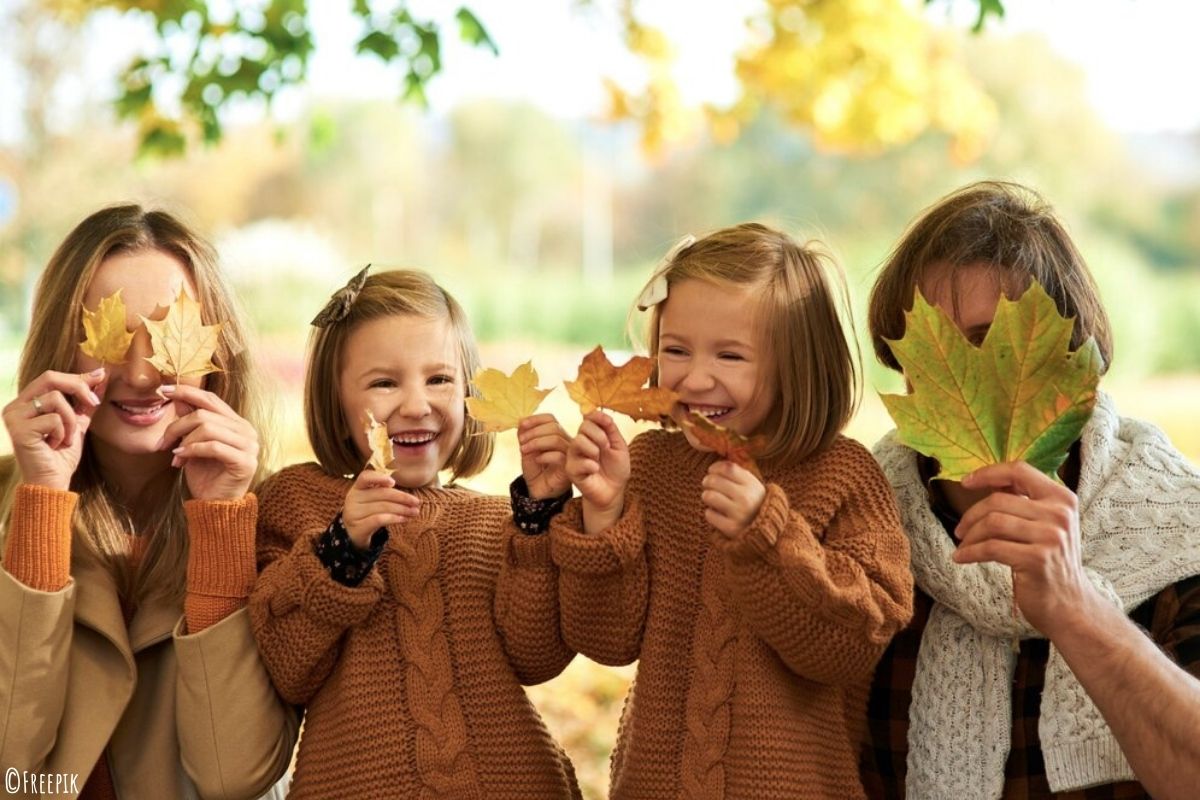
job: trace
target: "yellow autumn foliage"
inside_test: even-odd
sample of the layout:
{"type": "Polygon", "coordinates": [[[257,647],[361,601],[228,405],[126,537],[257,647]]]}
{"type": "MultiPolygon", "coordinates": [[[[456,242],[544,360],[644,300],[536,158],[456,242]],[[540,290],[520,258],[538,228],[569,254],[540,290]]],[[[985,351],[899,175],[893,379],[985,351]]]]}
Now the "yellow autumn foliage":
{"type": "Polygon", "coordinates": [[[730,142],[758,112],[771,107],[793,126],[809,131],[820,150],[869,155],[905,144],[929,130],[949,134],[953,157],[965,163],[980,154],[997,119],[994,104],[962,63],[951,32],[940,30],[924,18],[921,0],[765,0],[763,11],[747,20],[748,40],[737,54],[735,70],[742,94],[727,108],[692,109],[682,104],[672,70],[673,50],[663,32],[640,23],[633,2],[624,3],[626,45],[646,63],[647,80],[639,92],[609,82],[609,118],[633,120],[642,128],[642,147],[651,155],[695,135],[703,127],[718,141],[730,142]]]}

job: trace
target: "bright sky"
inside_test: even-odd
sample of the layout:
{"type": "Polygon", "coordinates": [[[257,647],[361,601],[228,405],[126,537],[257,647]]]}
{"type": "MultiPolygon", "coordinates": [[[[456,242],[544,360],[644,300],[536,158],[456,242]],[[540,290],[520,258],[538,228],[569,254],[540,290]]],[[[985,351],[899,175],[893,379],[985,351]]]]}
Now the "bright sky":
{"type": "MultiPolygon", "coordinates": [[[[1084,69],[1090,98],[1102,117],[1120,132],[1200,131],[1200,94],[1194,82],[1200,75],[1200,49],[1195,40],[1200,24],[1200,2],[1180,0],[1004,0],[1009,13],[1004,21],[989,23],[993,35],[1032,31],[1045,35],[1055,49],[1084,69]]],[[[465,99],[483,96],[529,100],[559,117],[576,118],[596,114],[603,108],[602,76],[636,81],[639,66],[620,48],[612,0],[592,0],[589,8],[575,0],[468,0],[502,50],[499,57],[458,44],[449,4],[435,0],[411,0],[413,14],[440,19],[448,35],[443,58],[446,71],[431,84],[429,94],[435,110],[444,110],[465,99]]],[[[728,0],[706,4],[702,12],[691,11],[702,4],[680,0],[639,0],[644,19],[667,28],[679,49],[678,75],[688,100],[728,100],[734,93],[729,59],[741,40],[742,18],[762,0],[728,0]]],[[[358,30],[346,0],[310,3],[318,37],[318,49],[311,66],[309,92],[317,96],[395,97],[400,77],[370,59],[353,57],[353,46],[358,30]]],[[[112,93],[110,76],[126,62],[146,33],[128,20],[109,15],[92,26],[81,72],[61,89],[59,103],[69,117],[73,98],[112,93]]],[[[0,143],[13,141],[20,127],[9,99],[23,91],[7,58],[0,52],[0,143]]],[[[287,117],[306,101],[304,94],[282,97],[276,111],[287,117]]],[[[972,2],[954,0],[956,13],[970,13],[972,2]]],[[[945,18],[945,0],[930,6],[932,15],[945,18]]],[[[0,20],[15,1],[0,0],[0,20]]]]}
{"type": "MultiPolygon", "coordinates": [[[[990,19],[988,30],[999,36],[1032,30],[1045,36],[1059,53],[1083,67],[1092,104],[1115,129],[1128,132],[1181,131],[1200,129],[1200,94],[1194,82],[1200,77],[1200,48],[1195,41],[1200,28],[1200,4],[1192,0],[1004,0],[1008,15],[998,24],[990,19]]],[[[611,1],[594,0],[592,9],[572,12],[573,0],[477,0],[471,3],[501,49],[500,57],[458,46],[446,53],[447,70],[431,87],[431,102],[440,110],[466,97],[486,96],[528,99],[560,116],[579,117],[602,109],[601,76],[637,78],[637,66],[619,47],[611,1]]],[[[704,4],[703,13],[681,12],[684,0],[640,0],[643,18],[670,31],[679,50],[678,75],[689,100],[728,100],[735,92],[730,63],[741,36],[746,11],[762,4],[751,0],[727,0],[704,4]]],[[[366,61],[349,59],[356,30],[340,3],[324,3],[319,22],[320,40],[336,46],[322,48],[313,70],[313,89],[321,94],[346,93],[355,83],[364,95],[392,89],[396,80],[366,61]]],[[[972,13],[973,3],[955,0],[955,13],[972,13]]],[[[943,0],[930,7],[931,16],[946,17],[943,0]]],[[[412,3],[437,8],[438,3],[412,3]]]]}

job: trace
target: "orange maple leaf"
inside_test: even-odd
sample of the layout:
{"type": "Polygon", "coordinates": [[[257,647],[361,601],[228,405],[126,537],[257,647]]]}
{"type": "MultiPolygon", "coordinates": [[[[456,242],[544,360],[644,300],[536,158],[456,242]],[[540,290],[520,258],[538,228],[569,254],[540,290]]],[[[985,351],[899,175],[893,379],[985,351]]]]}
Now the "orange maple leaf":
{"type": "Polygon", "coordinates": [[[609,361],[600,345],[583,358],[576,381],[564,382],[570,396],[579,406],[585,415],[598,408],[604,408],[627,415],[636,420],[655,421],[670,414],[678,399],[678,393],[662,387],[644,387],[653,370],[653,359],[636,355],[618,369],[609,361]]]}
{"type": "Polygon", "coordinates": [[[682,423],[699,443],[716,453],[722,458],[730,461],[748,470],[761,481],[763,478],[754,458],[766,448],[766,438],[760,435],[747,437],[712,422],[698,412],[691,412],[687,417],[683,418],[682,423]]]}

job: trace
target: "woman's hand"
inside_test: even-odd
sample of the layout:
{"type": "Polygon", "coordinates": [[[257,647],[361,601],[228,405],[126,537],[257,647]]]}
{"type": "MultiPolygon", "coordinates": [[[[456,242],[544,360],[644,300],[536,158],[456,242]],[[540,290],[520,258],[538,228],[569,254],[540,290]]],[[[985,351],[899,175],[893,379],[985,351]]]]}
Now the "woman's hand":
{"type": "Polygon", "coordinates": [[[46,371],[33,380],[3,410],[3,420],[12,443],[15,458],[25,483],[61,490],[67,490],[81,459],[84,439],[94,413],[100,405],[106,374],[102,367],[84,375],[46,371]]]}
{"type": "Polygon", "coordinates": [[[566,460],[566,471],[572,483],[579,489],[582,496],[585,533],[597,533],[609,527],[619,519],[624,509],[625,488],[630,476],[630,458],[627,444],[611,417],[597,409],[585,417],[576,436],[569,445],[566,460]]]}
{"type": "Polygon", "coordinates": [[[372,535],[380,528],[393,524],[401,524],[417,516],[420,506],[420,500],[411,494],[395,488],[395,480],[388,474],[365,468],[358,476],[345,499],[342,514],[342,522],[353,544],[362,551],[368,549],[372,535]]]}
{"type": "Polygon", "coordinates": [[[201,388],[179,384],[162,386],[159,391],[169,400],[174,401],[177,417],[167,428],[159,445],[160,450],[171,449],[175,456],[171,465],[182,469],[192,498],[204,500],[234,500],[242,498],[249,490],[257,470],[259,449],[257,431],[218,396],[201,388]]]}
{"type": "Polygon", "coordinates": [[[566,471],[567,452],[570,441],[565,431],[552,414],[538,414],[520,420],[517,432],[521,455],[522,472],[531,498],[540,500],[557,497],[570,489],[571,483],[566,471]]]}

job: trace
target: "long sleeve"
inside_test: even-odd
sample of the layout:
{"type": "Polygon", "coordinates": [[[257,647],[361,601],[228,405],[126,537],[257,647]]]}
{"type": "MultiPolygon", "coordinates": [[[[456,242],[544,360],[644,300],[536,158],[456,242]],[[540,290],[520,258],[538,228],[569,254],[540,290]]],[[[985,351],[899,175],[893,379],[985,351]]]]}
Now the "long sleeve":
{"type": "Polygon", "coordinates": [[[260,576],[250,600],[250,615],[254,633],[269,673],[282,696],[291,703],[305,704],[325,681],[337,661],[340,641],[347,630],[366,619],[383,594],[383,580],[375,570],[359,586],[349,587],[335,581],[315,554],[313,541],[324,531],[315,531],[300,537],[287,555],[266,567],[260,576]]]}
{"type": "Polygon", "coordinates": [[[602,664],[621,665],[630,663],[639,657],[649,598],[649,577],[645,532],[640,500],[629,492],[622,517],[609,528],[596,535],[584,534],[581,499],[572,499],[551,524],[551,554],[560,571],[561,628],[567,646],[602,664]]]}
{"type": "Polygon", "coordinates": [[[298,733],[299,715],[277,694],[258,652],[245,607],[255,580],[254,539],[258,500],[251,494],[240,500],[224,502],[189,501],[185,504],[190,540],[184,620],[175,630],[174,645],[178,664],[176,702],[181,760],[203,798],[255,797],[268,790],[287,770],[298,733]]]}
{"type": "Polygon", "coordinates": [[[495,620],[502,644],[510,664],[521,683],[528,685],[542,683],[556,676],[570,663],[576,653],[564,641],[561,630],[559,604],[559,572],[551,557],[549,535],[545,533],[531,535],[521,532],[510,523],[505,531],[504,555],[497,581],[495,604],[495,620]]]}
{"type": "Polygon", "coordinates": [[[815,531],[803,514],[792,508],[787,495],[778,485],[768,484],[766,497],[755,520],[738,542],[724,544],[730,567],[731,594],[751,629],[770,645],[793,672],[805,678],[828,685],[851,684],[867,680],[891,638],[912,615],[912,579],[908,564],[907,542],[886,480],[865,449],[842,448],[834,475],[824,474],[821,486],[810,485],[800,491],[829,491],[839,485],[843,500],[822,531],[815,531]]]}
{"type": "Polygon", "coordinates": [[[239,500],[223,502],[191,500],[184,503],[189,535],[189,546],[184,607],[188,632],[197,633],[227,617],[246,605],[256,578],[255,549],[255,529],[257,517],[257,498],[252,493],[239,500]]]}
{"type": "Polygon", "coordinates": [[[78,497],[73,493],[26,485],[17,488],[8,530],[4,568],[0,572],[0,765],[38,772],[55,745],[59,725],[64,713],[70,649],[74,625],[75,586],[69,579],[70,518],[78,497]]]}
{"type": "Polygon", "coordinates": [[[265,665],[280,694],[290,703],[304,704],[321,687],[337,662],[344,633],[367,618],[384,593],[383,579],[374,568],[360,585],[352,587],[337,582],[316,555],[315,544],[341,507],[348,483],[299,467],[285,470],[268,481],[261,490],[257,551],[260,573],[249,602],[251,626],[265,665]]]}

